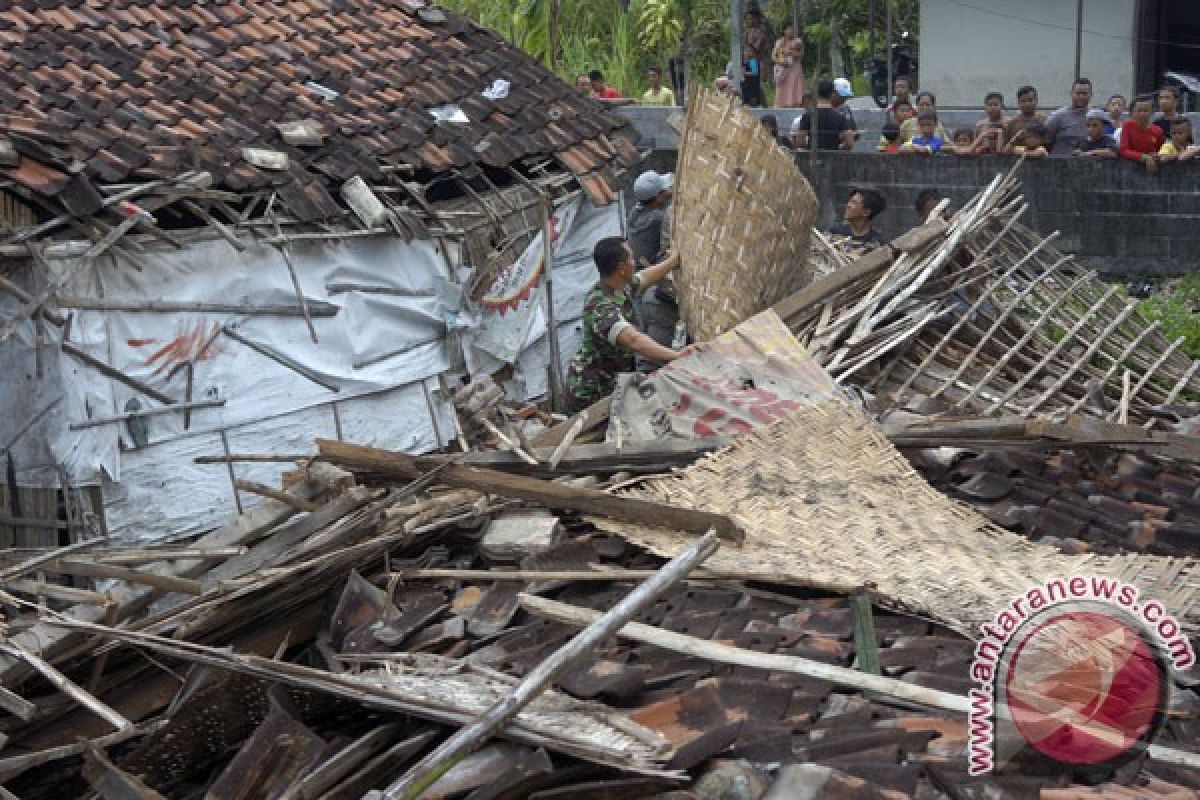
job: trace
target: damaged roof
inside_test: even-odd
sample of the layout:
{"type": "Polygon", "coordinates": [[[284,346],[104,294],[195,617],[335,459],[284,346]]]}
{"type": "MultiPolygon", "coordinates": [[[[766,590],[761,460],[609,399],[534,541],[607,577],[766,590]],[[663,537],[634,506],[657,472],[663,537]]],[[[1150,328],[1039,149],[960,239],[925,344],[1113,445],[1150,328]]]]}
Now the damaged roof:
{"type": "Polygon", "coordinates": [[[2,170],[11,178],[44,195],[55,195],[78,174],[95,183],[171,178],[189,170],[209,171],[217,184],[236,190],[299,182],[341,183],[357,175],[376,178],[387,164],[438,174],[480,165],[503,169],[528,157],[556,157],[579,177],[594,176],[631,152],[629,123],[573,90],[500,36],[419,0],[248,1],[142,0],[0,0],[0,128],[22,156],[20,164],[2,170]],[[456,105],[469,122],[437,121],[430,110],[456,105]],[[288,155],[284,168],[255,152],[263,148],[288,155]],[[482,94],[499,79],[509,83],[506,93],[482,94]]]}

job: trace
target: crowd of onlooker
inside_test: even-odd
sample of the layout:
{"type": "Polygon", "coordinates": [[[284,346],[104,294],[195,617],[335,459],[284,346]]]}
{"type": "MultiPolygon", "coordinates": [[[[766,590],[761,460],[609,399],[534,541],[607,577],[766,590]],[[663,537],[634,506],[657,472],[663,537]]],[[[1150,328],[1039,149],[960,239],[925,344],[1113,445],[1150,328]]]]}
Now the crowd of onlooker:
{"type": "MultiPolygon", "coordinates": [[[[1048,114],[1038,111],[1038,89],[1023,85],[1016,93],[1018,109],[1010,116],[1002,92],[989,92],[984,99],[982,115],[973,125],[948,132],[940,122],[934,92],[924,91],[913,94],[907,78],[896,79],[892,101],[885,110],[885,121],[877,150],[882,153],[949,154],[1015,154],[1029,157],[1068,156],[1096,158],[1125,158],[1139,163],[1152,172],[1162,161],[1189,160],[1200,154],[1200,148],[1194,142],[1190,120],[1179,111],[1180,99],[1177,88],[1165,87],[1156,94],[1137,96],[1129,110],[1123,95],[1112,95],[1103,108],[1092,107],[1093,93],[1092,83],[1082,76],[1073,83],[1070,103],[1048,114]]],[[[848,83],[841,79],[819,83],[815,103],[794,119],[789,136],[780,142],[796,149],[810,149],[814,139],[817,149],[852,149],[860,133],[844,100],[852,94],[848,83]]],[[[778,122],[768,114],[763,124],[778,136],[778,122]]]]}

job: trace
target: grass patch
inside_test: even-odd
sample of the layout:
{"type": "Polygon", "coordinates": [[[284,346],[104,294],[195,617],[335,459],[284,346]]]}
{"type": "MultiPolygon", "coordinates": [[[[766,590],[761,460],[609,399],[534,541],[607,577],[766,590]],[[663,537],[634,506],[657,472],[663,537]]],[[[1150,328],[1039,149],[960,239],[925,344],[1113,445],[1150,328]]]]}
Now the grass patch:
{"type": "Polygon", "coordinates": [[[1200,358],[1200,316],[1193,311],[1200,307],[1200,273],[1192,273],[1166,287],[1162,291],[1138,302],[1138,310],[1147,320],[1159,322],[1164,335],[1171,341],[1181,337],[1185,340],[1180,348],[1192,358],[1200,358]]]}

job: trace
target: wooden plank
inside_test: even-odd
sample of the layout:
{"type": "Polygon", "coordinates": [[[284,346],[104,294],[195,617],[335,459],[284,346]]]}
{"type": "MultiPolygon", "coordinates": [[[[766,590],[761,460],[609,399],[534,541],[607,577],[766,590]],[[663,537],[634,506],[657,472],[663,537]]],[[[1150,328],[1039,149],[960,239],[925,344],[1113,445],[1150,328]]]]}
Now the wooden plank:
{"type": "Polygon", "coordinates": [[[636,498],[615,496],[604,492],[464,465],[431,462],[398,453],[325,439],[317,439],[317,445],[322,457],[337,464],[412,480],[419,478],[434,467],[441,467],[436,483],[459,488],[467,488],[542,504],[551,508],[581,512],[639,525],[652,525],[699,535],[713,528],[721,538],[741,543],[745,534],[728,516],[656,503],[636,498]]]}
{"type": "Polygon", "coordinates": [[[795,315],[827,299],[842,290],[891,265],[895,255],[889,245],[865,254],[853,262],[850,266],[820,279],[772,306],[772,310],[786,323],[795,315]]]}
{"type": "MultiPolygon", "coordinates": [[[[606,426],[609,418],[611,403],[611,395],[598,401],[583,411],[580,415],[585,415],[586,421],[582,429],[576,435],[582,436],[606,426]]],[[[531,443],[534,447],[554,447],[561,443],[572,429],[574,420],[569,419],[546,430],[535,436],[531,443]]]]}
{"type": "Polygon", "coordinates": [[[626,444],[620,451],[611,443],[582,444],[570,447],[561,454],[559,463],[556,469],[553,460],[557,450],[547,447],[534,447],[530,454],[540,462],[534,466],[508,451],[474,451],[463,454],[426,457],[433,461],[443,461],[496,469],[508,472],[546,477],[594,472],[609,473],[620,471],[661,471],[672,466],[690,463],[699,457],[729,444],[729,437],[703,437],[696,439],[677,438],[626,444]]]}

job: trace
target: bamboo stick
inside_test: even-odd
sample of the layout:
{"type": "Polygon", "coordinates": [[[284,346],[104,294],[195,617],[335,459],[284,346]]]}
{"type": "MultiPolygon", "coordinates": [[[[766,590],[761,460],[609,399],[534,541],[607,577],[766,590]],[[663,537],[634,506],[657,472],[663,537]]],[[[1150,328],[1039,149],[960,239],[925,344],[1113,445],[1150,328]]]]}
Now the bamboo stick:
{"type": "Polygon", "coordinates": [[[68,696],[108,722],[119,731],[135,728],[134,724],[74,683],[46,661],[22,648],[7,642],[0,642],[0,650],[15,658],[24,660],[54,686],[68,696]]]}
{"type": "Polygon", "coordinates": [[[220,328],[224,334],[315,383],[331,391],[336,392],[341,391],[339,386],[316,372],[288,356],[263,343],[255,341],[243,335],[226,323],[220,328]]]}
{"type": "Polygon", "coordinates": [[[61,344],[62,351],[74,357],[108,377],[122,383],[138,392],[151,398],[165,405],[171,405],[175,402],[173,398],[133,377],[113,367],[72,344],[64,340],[61,344]]]}
{"type": "Polygon", "coordinates": [[[10,777],[37,766],[81,754],[93,746],[104,747],[124,742],[139,736],[152,735],[168,725],[170,721],[163,719],[147,724],[129,727],[95,739],[82,741],[32,753],[0,759],[0,776],[10,777]]]}
{"type": "MultiPolygon", "coordinates": [[[[120,298],[92,298],[60,295],[55,298],[56,305],[63,308],[134,313],[201,313],[295,317],[304,316],[304,309],[297,305],[274,303],[234,303],[158,301],[138,301],[120,298]]],[[[341,311],[340,307],[332,303],[314,302],[309,305],[309,313],[314,317],[334,317],[341,311]]]]}
{"type": "MultiPolygon", "coordinates": [[[[898,679],[865,673],[851,668],[832,665],[796,656],[762,653],[672,632],[631,621],[615,632],[616,636],[653,645],[668,650],[716,662],[802,675],[842,686],[873,692],[934,708],[967,714],[970,707],[968,699],[951,693],[919,686],[898,679]]],[[[600,613],[521,592],[518,596],[522,608],[536,616],[574,625],[591,625],[600,613]]]]}
{"type": "Polygon", "coordinates": [[[718,548],[716,532],[710,531],[668,563],[653,577],[628,594],[608,612],[597,615],[581,633],[538,665],[511,693],[472,724],[462,729],[421,760],[402,777],[381,792],[371,792],[363,799],[392,800],[415,800],[456,763],[500,731],[527,705],[548,688],[553,681],[587,657],[595,646],[619,629],[642,609],[683,578],[718,548]]]}
{"type": "Polygon", "coordinates": [[[211,408],[224,406],[227,402],[224,398],[198,401],[171,403],[162,407],[136,410],[108,416],[96,417],[79,422],[69,424],[69,430],[80,430],[137,418],[141,418],[202,408],[211,408]]]}

